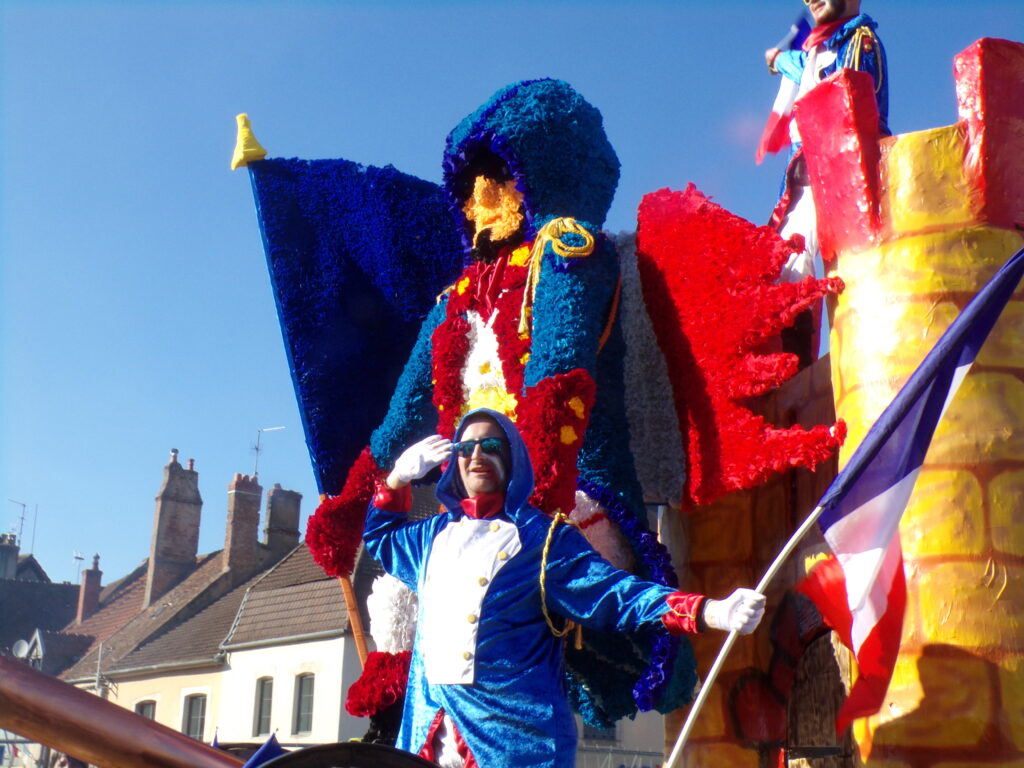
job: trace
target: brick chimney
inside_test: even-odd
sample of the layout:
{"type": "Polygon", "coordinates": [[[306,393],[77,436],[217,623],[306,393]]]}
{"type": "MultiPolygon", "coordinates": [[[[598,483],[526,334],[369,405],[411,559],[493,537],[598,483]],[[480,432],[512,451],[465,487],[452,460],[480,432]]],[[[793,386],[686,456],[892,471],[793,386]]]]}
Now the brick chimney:
{"type": "Polygon", "coordinates": [[[276,483],[268,493],[267,504],[267,519],[264,531],[264,544],[272,562],[278,560],[290,551],[299,543],[299,532],[300,507],[302,495],[295,491],[282,489],[280,483],[276,483]]]}
{"type": "Polygon", "coordinates": [[[99,555],[95,553],[91,569],[83,570],[79,593],[78,606],[76,617],[76,623],[81,624],[83,620],[95,612],[99,605],[99,599],[101,588],[102,573],[99,569],[99,555]]]}
{"type": "Polygon", "coordinates": [[[186,470],[177,461],[178,449],[172,449],[169,463],[164,468],[163,484],[156,498],[154,524],[143,608],[147,607],[176,585],[195,567],[197,554],[202,502],[198,487],[198,474],[191,459],[186,470]]]}
{"type": "Polygon", "coordinates": [[[258,532],[262,494],[262,489],[255,476],[236,474],[228,486],[228,507],[224,553],[224,568],[242,572],[253,571],[260,563],[258,544],[258,532]]]}
{"type": "Polygon", "coordinates": [[[0,579],[15,579],[17,572],[17,566],[20,550],[16,534],[11,533],[0,534],[0,579]]]}

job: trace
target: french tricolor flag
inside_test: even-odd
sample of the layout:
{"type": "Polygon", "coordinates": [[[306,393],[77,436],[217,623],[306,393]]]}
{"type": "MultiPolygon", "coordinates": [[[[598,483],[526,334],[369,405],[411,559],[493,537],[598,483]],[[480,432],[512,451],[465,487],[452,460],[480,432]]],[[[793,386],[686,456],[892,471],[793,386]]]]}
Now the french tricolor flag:
{"type": "Polygon", "coordinates": [[[825,619],[857,657],[859,676],[836,718],[837,733],[842,734],[853,719],[873,714],[881,708],[898,654],[906,599],[906,591],[898,527],[937,425],[1006,304],[1024,274],[1024,248],[1011,257],[957,317],[870,430],[818,504],[818,523],[834,555],[816,567],[797,588],[815,603],[825,619]]]}
{"type": "MultiPolygon", "coordinates": [[[[773,104],[772,111],[765,125],[756,155],[756,163],[760,164],[766,154],[775,154],[790,144],[789,127],[792,117],[793,107],[799,91],[799,84],[782,75],[779,91],[773,104]]],[[[775,47],[780,51],[799,49],[810,32],[811,28],[808,16],[805,12],[794,23],[787,34],[775,47]]]]}

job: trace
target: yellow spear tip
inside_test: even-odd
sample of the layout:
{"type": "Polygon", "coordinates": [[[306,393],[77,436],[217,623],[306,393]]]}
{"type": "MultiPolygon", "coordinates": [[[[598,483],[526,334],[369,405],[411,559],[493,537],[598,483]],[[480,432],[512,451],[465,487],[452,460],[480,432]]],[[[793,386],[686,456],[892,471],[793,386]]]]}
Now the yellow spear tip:
{"type": "Polygon", "coordinates": [[[248,115],[245,113],[241,113],[236,116],[237,130],[236,143],[230,166],[233,171],[252,162],[262,160],[268,153],[257,140],[252,131],[248,115]]]}

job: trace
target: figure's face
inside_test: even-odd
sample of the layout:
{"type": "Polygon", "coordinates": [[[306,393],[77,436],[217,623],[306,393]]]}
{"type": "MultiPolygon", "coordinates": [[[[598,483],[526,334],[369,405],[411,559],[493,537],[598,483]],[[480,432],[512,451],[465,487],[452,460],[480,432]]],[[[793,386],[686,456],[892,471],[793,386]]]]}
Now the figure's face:
{"type": "Polygon", "coordinates": [[[502,450],[497,453],[488,453],[480,443],[473,446],[468,456],[464,456],[462,451],[458,451],[457,459],[460,476],[468,497],[474,497],[484,493],[493,493],[505,490],[508,472],[505,457],[507,453],[507,440],[503,431],[497,423],[488,418],[472,422],[464,429],[460,437],[460,442],[464,442],[496,438],[500,440],[502,450]]]}
{"type": "Polygon", "coordinates": [[[475,248],[482,233],[489,230],[491,242],[499,242],[514,236],[523,224],[522,194],[517,188],[514,180],[499,182],[486,176],[480,175],[475,178],[473,191],[463,207],[463,212],[467,220],[474,223],[473,245],[475,248]]]}
{"type": "Polygon", "coordinates": [[[859,9],[859,0],[810,0],[808,6],[816,25],[830,23],[857,13],[859,9]]]}

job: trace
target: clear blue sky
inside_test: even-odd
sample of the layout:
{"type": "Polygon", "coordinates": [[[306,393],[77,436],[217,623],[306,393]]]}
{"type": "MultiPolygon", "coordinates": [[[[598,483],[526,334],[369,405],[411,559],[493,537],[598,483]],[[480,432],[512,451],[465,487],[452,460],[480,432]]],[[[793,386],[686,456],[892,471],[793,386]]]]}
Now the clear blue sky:
{"type": "MultiPolygon", "coordinates": [[[[77,580],[72,553],[100,554],[105,584],[125,574],[148,555],[155,494],[171,447],[196,460],[204,506],[200,551],[222,547],[227,485],[234,472],[252,472],[257,428],[288,426],[265,436],[259,478],[303,492],[306,516],[317,502],[259,238],[247,174],[228,171],[237,112],[250,112],[256,134],[272,156],[341,157],[369,164],[387,164],[437,182],[444,138],[452,126],[502,85],[527,77],[556,76],[569,81],[603,112],[608,133],[622,161],[622,179],[607,227],[633,230],[637,203],[645,192],[693,183],[735,212],[762,224],[773,203],[783,161],[752,162],[756,141],[778,84],[765,70],[761,52],[780,38],[803,5],[797,0],[677,0],[661,2],[385,2],[6,2],[0,5],[0,257],[2,261],[2,438],[0,442],[0,530],[16,529],[21,508],[7,499],[28,503],[23,552],[33,545],[32,511],[39,508],[33,551],[54,580],[77,580]]],[[[889,53],[893,131],[906,132],[956,121],[951,57],[984,35],[1024,41],[1024,4],[1017,0],[865,0],[863,7],[877,18],[889,53]]]]}

